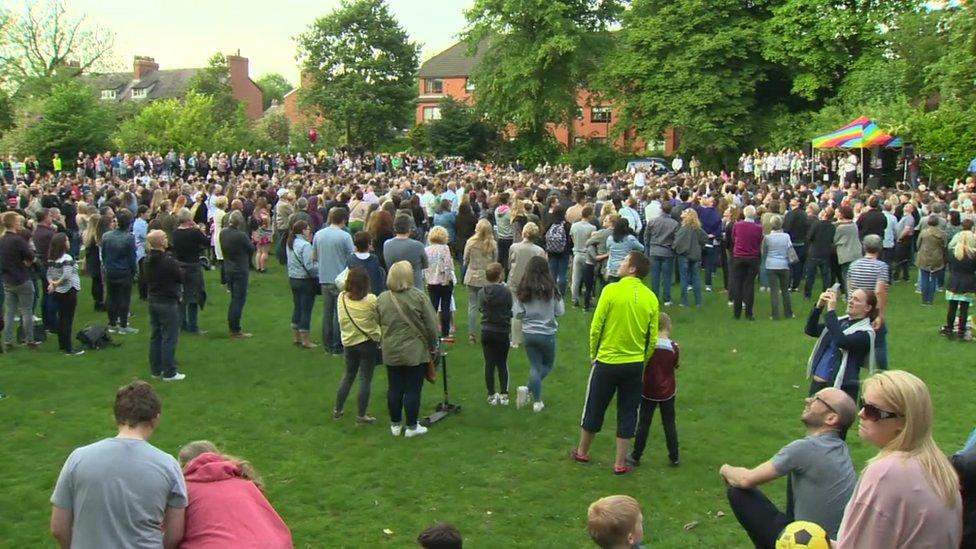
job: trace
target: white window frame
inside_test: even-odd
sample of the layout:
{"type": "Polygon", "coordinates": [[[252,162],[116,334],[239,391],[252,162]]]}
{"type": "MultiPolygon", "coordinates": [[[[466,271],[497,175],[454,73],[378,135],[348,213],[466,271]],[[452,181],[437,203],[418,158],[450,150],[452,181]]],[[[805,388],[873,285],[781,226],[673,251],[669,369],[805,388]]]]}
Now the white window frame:
{"type": "Polygon", "coordinates": [[[612,107],[608,106],[598,106],[596,107],[592,107],[591,112],[591,116],[590,123],[612,123],[612,107]],[[597,115],[601,115],[599,119],[597,115]],[[605,119],[603,119],[603,115],[605,115],[605,119]]]}
{"type": "Polygon", "coordinates": [[[475,91],[475,85],[471,79],[472,78],[466,78],[465,85],[465,90],[470,93],[471,92],[475,91]]]}
{"type": "Polygon", "coordinates": [[[131,95],[132,99],[145,99],[148,94],[148,88],[133,88],[131,91],[131,95]]]}
{"type": "Polygon", "coordinates": [[[115,100],[117,97],[117,90],[111,89],[101,90],[101,100],[115,100]]]}
{"type": "Polygon", "coordinates": [[[441,116],[440,107],[438,106],[424,106],[422,111],[423,117],[423,121],[426,123],[433,121],[440,120],[441,116]]]}

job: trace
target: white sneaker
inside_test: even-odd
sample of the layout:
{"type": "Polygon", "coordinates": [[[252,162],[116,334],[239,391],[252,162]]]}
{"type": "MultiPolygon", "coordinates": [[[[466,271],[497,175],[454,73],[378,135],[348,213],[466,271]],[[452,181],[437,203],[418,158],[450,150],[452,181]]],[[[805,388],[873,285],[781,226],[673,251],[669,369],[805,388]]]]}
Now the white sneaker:
{"type": "Polygon", "coordinates": [[[119,328],[117,326],[113,325],[109,325],[107,328],[107,332],[110,333],[117,333],[119,332],[119,328]]]}
{"type": "Polygon", "coordinates": [[[169,377],[163,377],[162,380],[167,382],[174,381],[181,381],[185,379],[186,378],[186,374],[177,372],[173,376],[169,377]]]}
{"type": "Polygon", "coordinates": [[[139,333],[139,329],[129,326],[125,327],[121,327],[117,329],[117,333],[121,335],[133,335],[139,333]]]}
{"type": "Polygon", "coordinates": [[[399,424],[391,424],[390,429],[392,436],[397,437],[401,435],[403,427],[399,424]]]}
{"type": "Polygon", "coordinates": [[[706,292],[711,292],[713,291],[711,286],[706,286],[705,289],[706,292]]]}
{"type": "Polygon", "coordinates": [[[428,429],[422,425],[418,423],[415,428],[411,429],[412,428],[407,428],[405,434],[405,438],[410,438],[422,435],[428,432],[428,429]]]}
{"type": "Polygon", "coordinates": [[[509,404],[509,398],[507,394],[500,394],[498,400],[498,405],[504,406],[508,406],[509,404]]]}
{"type": "Polygon", "coordinates": [[[79,356],[85,354],[85,350],[84,349],[80,349],[69,353],[65,353],[65,355],[70,357],[75,356],[79,356]]]}
{"type": "Polygon", "coordinates": [[[672,304],[672,302],[671,301],[668,301],[664,302],[664,305],[667,306],[671,306],[672,304]]]}
{"type": "Polygon", "coordinates": [[[487,402],[490,406],[494,406],[498,405],[500,397],[499,393],[494,393],[494,394],[487,397],[487,402]]]}
{"type": "Polygon", "coordinates": [[[543,410],[545,406],[543,402],[542,401],[538,401],[533,403],[533,411],[537,413],[542,411],[543,410]]]}

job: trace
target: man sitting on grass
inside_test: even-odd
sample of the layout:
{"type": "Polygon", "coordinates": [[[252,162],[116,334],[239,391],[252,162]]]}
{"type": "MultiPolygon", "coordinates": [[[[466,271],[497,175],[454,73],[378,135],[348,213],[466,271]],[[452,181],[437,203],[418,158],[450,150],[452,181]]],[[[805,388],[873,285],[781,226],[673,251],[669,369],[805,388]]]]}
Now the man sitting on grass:
{"type": "Polygon", "coordinates": [[[644,535],[643,524],[643,515],[639,504],[634,498],[624,495],[614,495],[598,499],[589,506],[587,514],[587,530],[594,543],[603,549],[641,549],[644,535]]]}
{"type": "Polygon", "coordinates": [[[845,507],[855,488],[856,475],[847,445],[840,437],[840,433],[846,431],[853,422],[856,412],[855,402],[844,392],[833,387],[822,389],[806,400],[801,420],[807,428],[807,436],[785,446],[771,459],[752,469],[723,465],[719,471],[728,486],[728,498],[734,514],[757,548],[773,548],[782,529],[795,520],[810,521],[823,527],[831,538],[836,538],[845,507]],[[787,508],[785,513],[780,511],[756,487],[785,475],[789,475],[787,508]]]}

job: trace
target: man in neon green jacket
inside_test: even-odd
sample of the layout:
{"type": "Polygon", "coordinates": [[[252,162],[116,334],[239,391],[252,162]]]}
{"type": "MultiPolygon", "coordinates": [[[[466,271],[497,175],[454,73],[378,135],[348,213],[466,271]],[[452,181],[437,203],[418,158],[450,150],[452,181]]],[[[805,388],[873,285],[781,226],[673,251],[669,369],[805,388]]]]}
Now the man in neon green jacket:
{"type": "Polygon", "coordinates": [[[619,266],[617,274],[619,281],[608,285],[602,291],[590,328],[590,358],[592,365],[582,419],[580,444],[569,454],[576,462],[589,463],[589,448],[596,434],[601,430],[605,412],[614,394],[617,393],[617,412],[616,453],[613,474],[626,474],[632,469],[625,462],[630,439],[634,436],[640,402],[643,369],[657,339],[659,308],[657,296],[642,282],[649,270],[649,259],[640,252],[631,252],[619,266]]]}

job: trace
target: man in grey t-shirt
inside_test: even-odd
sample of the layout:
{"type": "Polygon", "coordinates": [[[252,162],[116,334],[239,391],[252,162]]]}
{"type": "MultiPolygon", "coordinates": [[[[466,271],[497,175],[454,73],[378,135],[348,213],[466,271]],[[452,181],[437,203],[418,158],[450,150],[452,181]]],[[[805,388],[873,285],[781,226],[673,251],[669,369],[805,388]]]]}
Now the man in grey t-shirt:
{"type": "Polygon", "coordinates": [[[423,280],[423,270],[428,267],[428,259],[423,244],[410,238],[410,234],[413,224],[413,218],[407,215],[398,215],[394,222],[395,237],[386,241],[382,251],[386,265],[388,270],[395,263],[399,261],[408,261],[413,268],[414,280],[414,287],[425,291],[423,280]]]}
{"type": "Polygon", "coordinates": [[[148,443],[159,421],[161,408],[161,401],[148,382],[135,381],[117,391],[114,409],[119,435],[74,450],[65,462],[51,498],[52,505],[51,531],[62,547],[75,549],[117,547],[156,549],[176,547],[183,537],[187,491],[182,471],[174,458],[148,443]]]}
{"type": "Polygon", "coordinates": [[[856,486],[856,475],[847,445],[838,435],[852,425],[856,412],[855,402],[846,394],[837,388],[825,388],[805,400],[805,405],[801,420],[807,428],[807,436],[785,446],[771,459],[752,469],[722,465],[720,473],[728,485],[728,498],[734,514],[756,547],[773,548],[783,527],[796,520],[810,521],[823,527],[832,538],[836,538],[846,505],[856,486]],[[785,513],[779,510],[755,487],[789,474],[787,493],[787,508],[785,513]]]}

